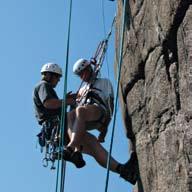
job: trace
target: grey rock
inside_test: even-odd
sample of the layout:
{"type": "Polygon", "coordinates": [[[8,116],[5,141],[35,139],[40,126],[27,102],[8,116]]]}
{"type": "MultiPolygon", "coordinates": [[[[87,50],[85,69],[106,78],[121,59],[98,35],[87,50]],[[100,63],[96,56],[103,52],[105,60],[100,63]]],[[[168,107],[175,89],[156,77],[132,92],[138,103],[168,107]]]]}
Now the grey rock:
{"type": "MultiPolygon", "coordinates": [[[[127,137],[131,140],[138,157],[140,179],[134,188],[134,192],[192,192],[192,0],[128,0],[126,7],[126,28],[124,33],[123,56],[122,68],[120,86],[120,99],[127,137]]],[[[121,25],[121,19],[123,7],[122,0],[119,0],[116,27],[116,64],[119,56],[119,44],[121,25]]]]}

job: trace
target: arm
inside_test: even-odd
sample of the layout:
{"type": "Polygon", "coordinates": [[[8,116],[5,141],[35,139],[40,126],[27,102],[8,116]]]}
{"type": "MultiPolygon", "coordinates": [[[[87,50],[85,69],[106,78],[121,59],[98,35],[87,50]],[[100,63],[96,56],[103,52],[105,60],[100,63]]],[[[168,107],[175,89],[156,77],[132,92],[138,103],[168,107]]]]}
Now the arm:
{"type": "Polygon", "coordinates": [[[57,99],[53,98],[54,99],[49,99],[45,101],[43,105],[44,105],[45,108],[50,109],[57,109],[61,107],[62,105],[62,100],[57,99]]]}
{"type": "MultiPolygon", "coordinates": [[[[43,104],[45,108],[52,109],[57,109],[62,107],[62,102],[64,101],[59,99],[53,98],[52,99],[48,99],[43,103],[45,104],[43,104]]],[[[76,94],[74,94],[68,93],[66,97],[66,104],[69,105],[73,105],[75,101],[76,94]]]]}

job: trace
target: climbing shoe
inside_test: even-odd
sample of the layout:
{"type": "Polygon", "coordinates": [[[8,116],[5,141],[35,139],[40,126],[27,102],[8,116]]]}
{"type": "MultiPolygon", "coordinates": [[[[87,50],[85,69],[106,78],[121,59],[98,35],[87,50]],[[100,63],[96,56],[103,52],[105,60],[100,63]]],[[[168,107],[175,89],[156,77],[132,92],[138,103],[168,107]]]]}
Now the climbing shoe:
{"type": "Polygon", "coordinates": [[[120,167],[120,177],[121,177],[132,184],[133,185],[135,185],[138,179],[138,163],[137,156],[135,152],[132,152],[130,159],[124,164],[120,167]]]}
{"type": "Polygon", "coordinates": [[[62,153],[62,158],[67,161],[72,162],[77,168],[81,168],[85,166],[86,163],[85,162],[83,159],[82,153],[78,151],[74,152],[71,148],[67,147],[66,149],[65,147],[62,153]]]}

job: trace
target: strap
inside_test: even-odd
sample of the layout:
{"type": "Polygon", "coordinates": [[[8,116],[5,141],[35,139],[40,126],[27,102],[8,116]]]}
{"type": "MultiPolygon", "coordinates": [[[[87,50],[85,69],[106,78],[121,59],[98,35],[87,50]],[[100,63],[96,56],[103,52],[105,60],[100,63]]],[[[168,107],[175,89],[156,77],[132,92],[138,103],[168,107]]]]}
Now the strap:
{"type": "Polygon", "coordinates": [[[91,90],[88,94],[87,99],[91,99],[91,102],[94,102],[99,105],[103,105],[103,106],[107,112],[108,110],[108,108],[101,97],[99,95],[92,91],[91,90]]]}

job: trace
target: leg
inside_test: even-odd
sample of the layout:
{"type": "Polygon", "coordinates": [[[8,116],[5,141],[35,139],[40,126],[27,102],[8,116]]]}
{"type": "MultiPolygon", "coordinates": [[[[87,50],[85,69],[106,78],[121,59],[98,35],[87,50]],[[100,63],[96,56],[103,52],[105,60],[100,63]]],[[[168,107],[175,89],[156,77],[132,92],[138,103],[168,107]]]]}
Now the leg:
{"type": "Polygon", "coordinates": [[[73,113],[72,112],[70,120],[72,123],[72,121],[74,122],[71,129],[71,140],[69,144],[68,143],[68,147],[74,148],[79,147],[79,145],[84,138],[86,133],[86,122],[93,121],[97,120],[100,116],[101,114],[100,108],[94,105],[86,105],[88,106],[83,106],[77,107],[73,113]]]}
{"type": "Polygon", "coordinates": [[[73,111],[68,112],[67,117],[68,124],[66,125],[68,125],[68,129],[66,130],[68,130],[68,134],[70,138],[70,140],[71,140],[73,129],[73,125],[75,121],[76,116],[75,115],[75,110],[71,110],[73,111]]]}
{"type": "MultiPolygon", "coordinates": [[[[82,143],[83,147],[83,153],[89,154],[90,155],[95,158],[95,159],[101,166],[105,168],[107,167],[107,163],[108,153],[104,148],[98,141],[96,137],[91,134],[87,132],[85,133],[84,139],[82,143]]],[[[111,171],[116,172],[117,172],[117,168],[119,164],[112,156],[111,158],[109,167],[111,171]]]]}
{"type": "MultiPolygon", "coordinates": [[[[83,136],[82,137],[78,144],[83,146],[83,153],[89,154],[91,156],[103,167],[105,168],[107,167],[107,163],[108,153],[98,141],[96,137],[89,133],[84,130],[83,136]]],[[[68,133],[72,141],[73,138],[74,140],[74,136],[76,133],[76,129],[73,128],[76,128],[73,122],[75,122],[76,116],[76,111],[70,111],[68,115],[68,133]]],[[[117,167],[119,164],[116,160],[111,157],[110,164],[110,170],[114,172],[117,172],[117,167]]],[[[94,111],[96,110],[92,110],[92,113],[96,112],[94,111]]],[[[99,118],[99,116],[94,119],[95,120],[99,118]]],[[[88,119],[89,121],[91,120],[89,119],[88,119]]]]}
{"type": "MultiPolygon", "coordinates": [[[[76,119],[76,117],[75,110],[71,110],[73,111],[69,112],[67,117],[68,123],[68,129],[67,130],[70,140],[71,141],[74,130],[73,132],[73,126],[76,119]]],[[[75,146],[75,151],[78,151],[80,149],[76,147],[75,146]]]]}
{"type": "MultiPolygon", "coordinates": [[[[84,122],[84,131],[82,135],[82,138],[78,141],[78,145],[82,145],[83,147],[83,153],[89,154],[90,156],[94,157],[97,162],[103,167],[106,168],[107,166],[108,153],[98,141],[96,137],[86,131],[86,127],[85,126],[86,122],[84,122]]],[[[136,153],[132,153],[130,159],[127,163],[123,164],[118,163],[112,156],[111,158],[109,167],[111,171],[118,173],[123,178],[133,184],[135,184],[138,178],[137,173],[137,160],[136,153]]],[[[69,114],[69,125],[69,133],[71,140],[70,144],[71,143],[73,138],[75,140],[74,136],[79,127],[75,127],[77,126],[76,123],[73,127],[73,123],[76,118],[76,111],[73,111],[73,112],[69,114]]],[[[88,119],[92,118],[90,114],[88,119]]],[[[85,116],[86,118],[87,120],[87,116],[85,116]]],[[[93,119],[96,120],[96,119],[97,118],[93,119]]]]}

